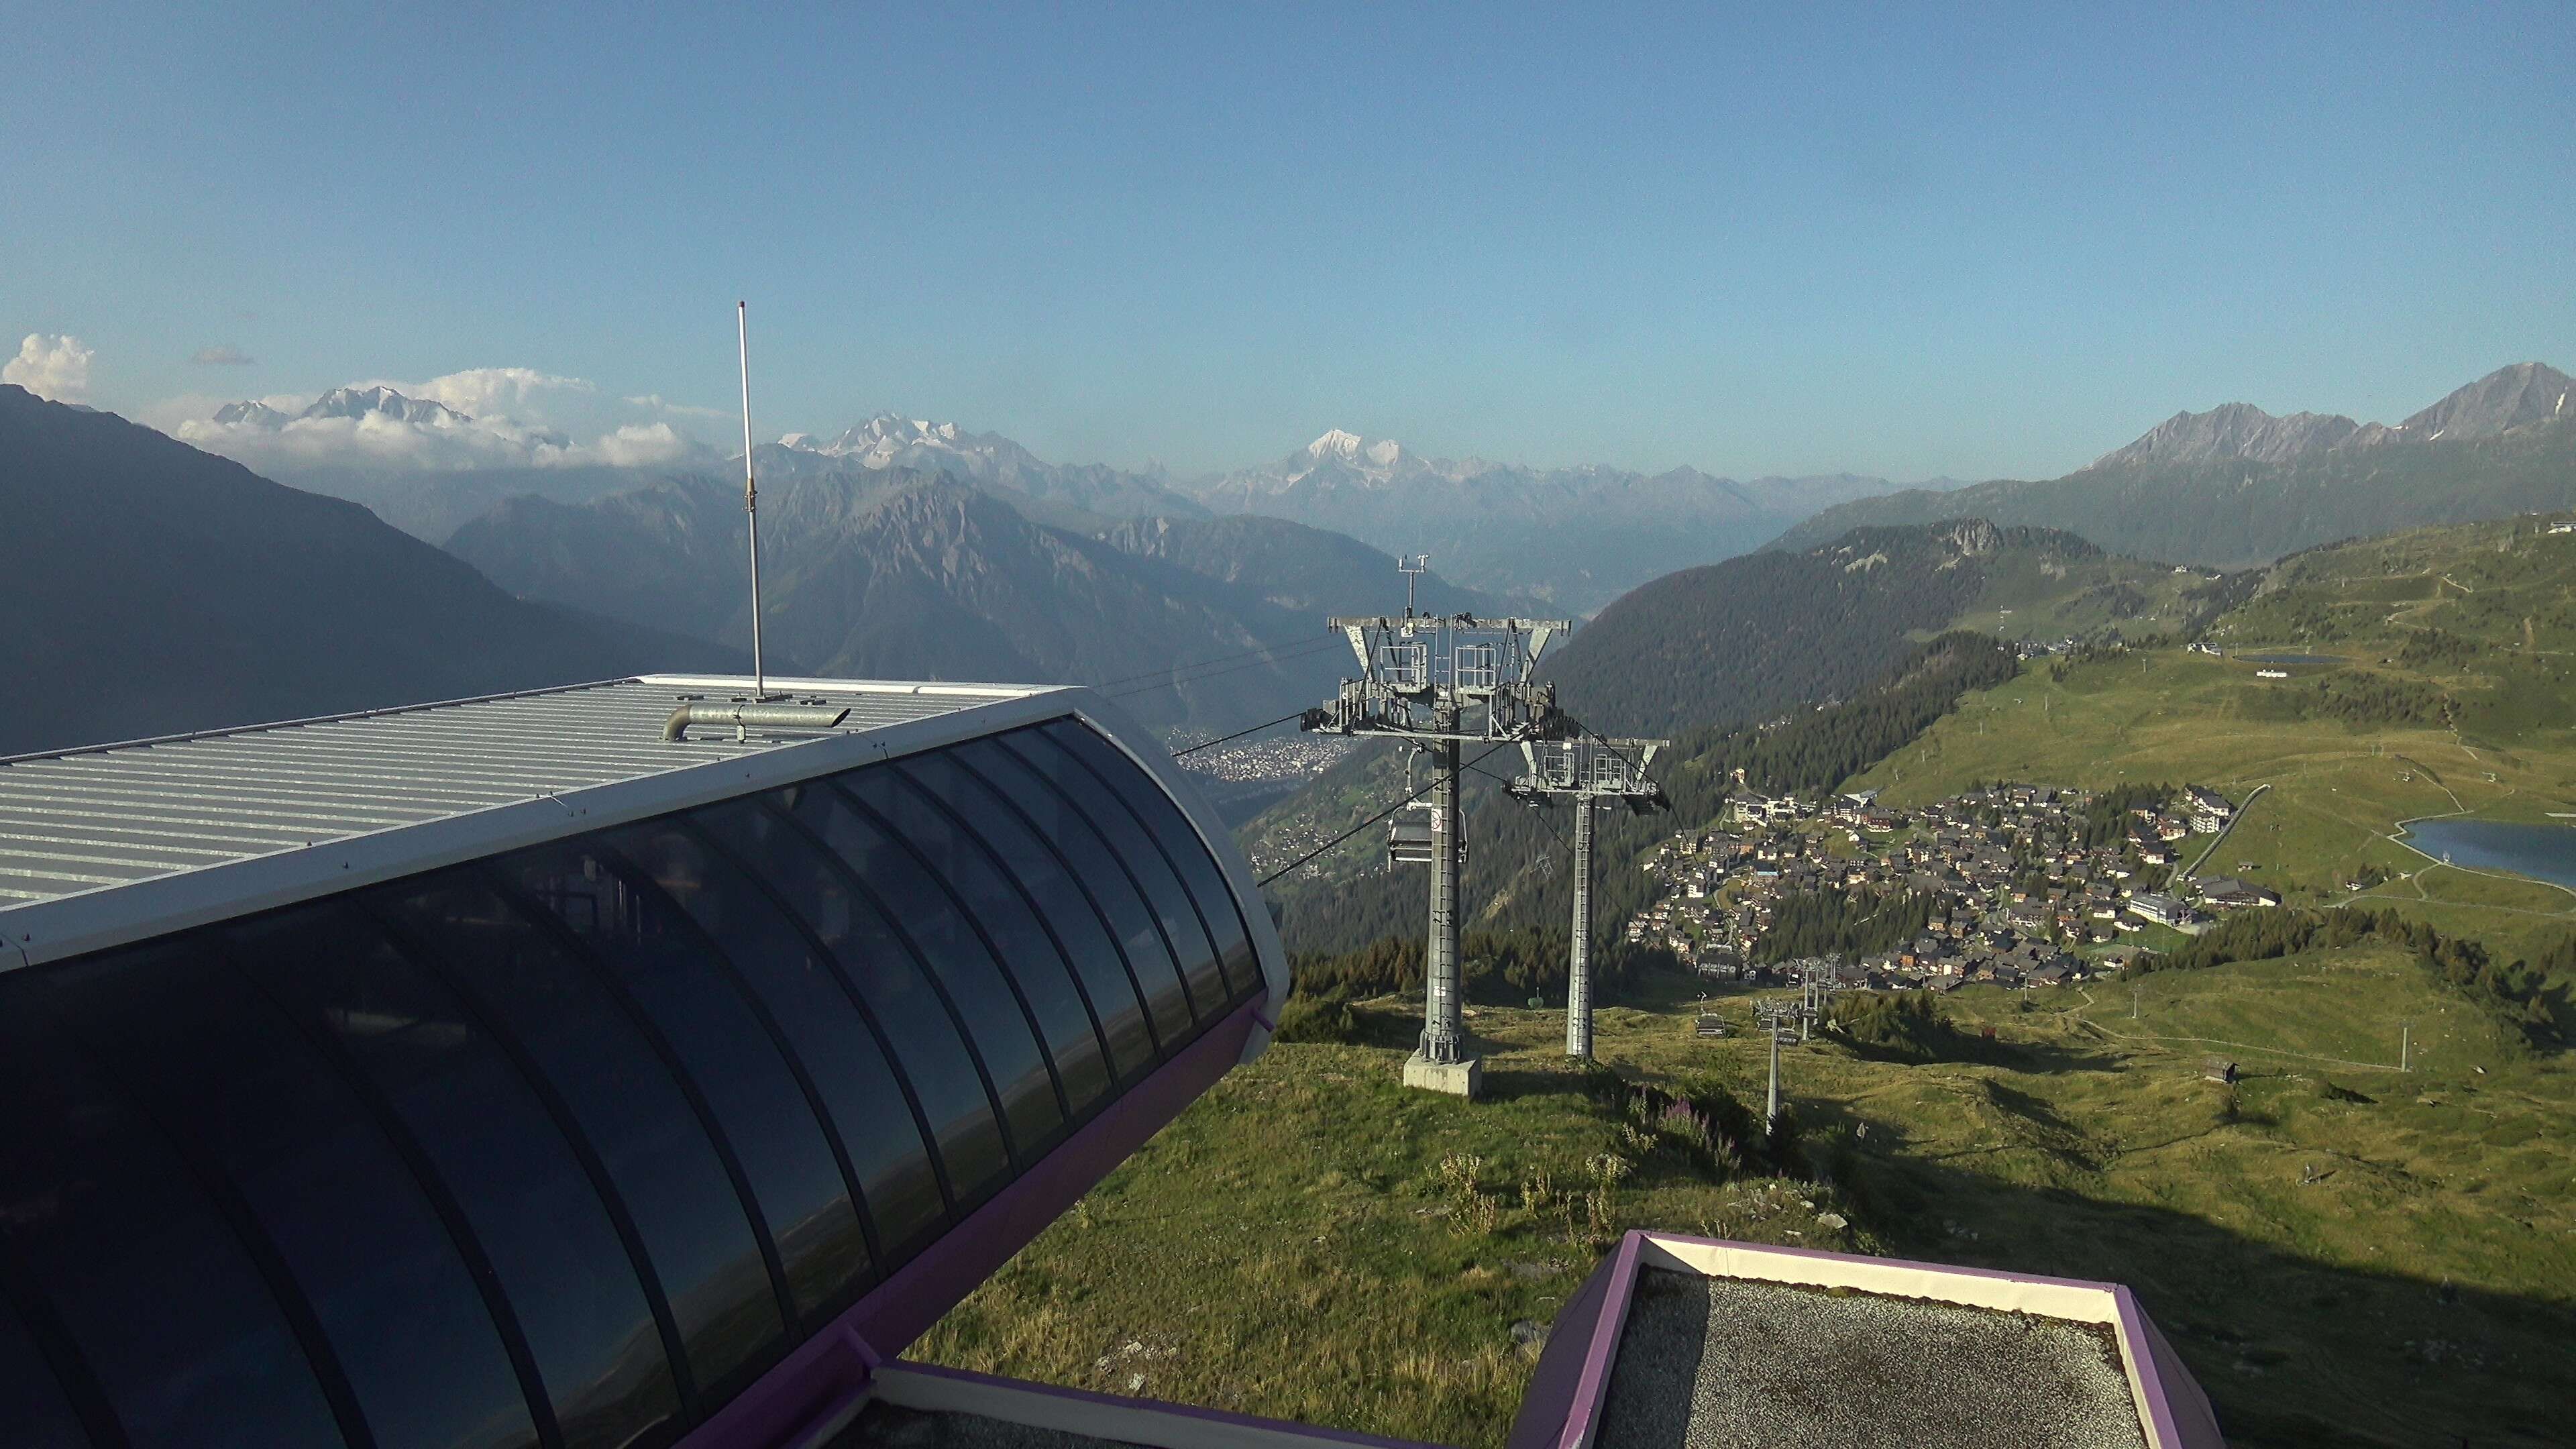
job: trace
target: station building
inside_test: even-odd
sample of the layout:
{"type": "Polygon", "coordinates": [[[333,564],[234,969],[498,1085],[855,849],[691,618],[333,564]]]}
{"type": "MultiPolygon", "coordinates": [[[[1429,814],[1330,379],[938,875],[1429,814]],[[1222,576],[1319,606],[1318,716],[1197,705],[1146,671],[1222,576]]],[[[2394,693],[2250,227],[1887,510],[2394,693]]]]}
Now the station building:
{"type": "MultiPolygon", "coordinates": [[[[859,1444],[897,1423],[916,1442],[1194,1446],[1382,1443],[1362,1436],[904,1365],[895,1356],[1225,1072],[1262,1051],[1290,985],[1280,941],[1241,856],[1156,741],[1085,689],[787,680],[756,701],[744,679],[657,676],[0,760],[0,1444],[465,1449],[859,1444]]],[[[1515,1443],[1594,1443],[1623,1289],[1603,1278],[1515,1434],[1515,1443]]]]}

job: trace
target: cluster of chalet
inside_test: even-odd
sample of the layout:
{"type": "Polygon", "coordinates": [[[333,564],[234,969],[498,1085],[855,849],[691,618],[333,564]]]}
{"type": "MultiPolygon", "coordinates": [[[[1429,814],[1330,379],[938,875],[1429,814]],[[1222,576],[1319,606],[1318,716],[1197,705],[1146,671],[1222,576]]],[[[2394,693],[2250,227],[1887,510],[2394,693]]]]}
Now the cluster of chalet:
{"type": "Polygon", "coordinates": [[[1664,944],[1711,976],[1780,980],[1790,968],[1753,966],[1783,896],[1802,893],[1907,892],[1932,898],[1931,919],[1921,936],[1902,947],[1832,964],[1851,985],[1949,987],[1973,982],[2044,986],[2084,978],[2093,968],[2069,948],[2111,942],[2149,922],[2196,934],[2210,922],[2205,910],[2277,902],[2277,897],[2232,876],[2166,885],[2184,838],[2223,829],[2234,811],[2217,791],[2191,786],[2162,808],[2140,807],[2108,843],[2085,844],[2093,794],[2043,785],[2011,784],[1966,792],[1905,815],[1881,805],[1874,790],[1808,800],[1737,789],[1719,828],[1677,834],[1653,851],[1643,866],[1659,887],[1657,901],[1624,924],[1628,940],[1664,944]]]}

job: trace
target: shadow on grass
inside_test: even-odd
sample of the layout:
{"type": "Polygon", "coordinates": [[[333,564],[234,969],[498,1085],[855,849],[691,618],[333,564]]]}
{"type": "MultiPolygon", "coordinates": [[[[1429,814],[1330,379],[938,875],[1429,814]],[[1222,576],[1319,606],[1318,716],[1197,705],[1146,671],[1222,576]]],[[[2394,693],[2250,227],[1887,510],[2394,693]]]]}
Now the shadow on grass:
{"type": "MultiPolygon", "coordinates": [[[[1901,1256],[2126,1284],[2173,1343],[2214,1404],[2231,1444],[2239,1446],[2534,1446],[2563,1444],[2576,1409],[2576,1311],[2564,1302],[2463,1288],[2392,1269],[2376,1271],[2319,1262],[2197,1216],[2149,1205],[2096,1199],[2066,1189],[2019,1186],[1902,1154],[1897,1142],[1876,1140],[1840,1163],[1871,1227],[1901,1256]]],[[[2323,1183],[2289,1190],[2334,1191],[2323,1183]]]]}
{"type": "Polygon", "coordinates": [[[1877,1043],[1858,1040],[1838,1033],[1828,1033],[1817,1038],[1860,1059],[1880,1063],[1914,1065],[1936,1062],[1994,1066],[2034,1074],[2118,1071],[2123,1059],[2109,1050],[2094,1051],[2063,1044],[1989,1039],[1968,1031],[1945,1031],[1898,1043],[1877,1043]]]}

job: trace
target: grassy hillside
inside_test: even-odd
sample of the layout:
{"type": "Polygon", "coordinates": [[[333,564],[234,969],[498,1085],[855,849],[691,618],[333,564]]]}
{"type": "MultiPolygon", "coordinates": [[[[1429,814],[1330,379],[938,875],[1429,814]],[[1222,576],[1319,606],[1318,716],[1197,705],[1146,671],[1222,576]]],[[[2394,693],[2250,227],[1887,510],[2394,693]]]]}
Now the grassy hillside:
{"type": "Polygon", "coordinates": [[[2206,637],[2232,652],[2226,659],[2166,646],[2025,672],[2006,685],[1973,693],[1922,737],[1858,778],[1900,805],[1939,798],[1973,781],[2005,777],[2098,787],[2152,780],[2214,785],[2240,800],[2268,786],[2208,861],[2210,871],[2244,867],[2294,905],[2367,899],[2398,904],[2448,933],[2481,937],[2499,956],[2526,956],[2576,922],[2576,893],[2513,876],[2438,863],[2396,841],[2401,820],[2450,814],[2542,824],[2576,809],[2576,554],[2576,535],[2547,533],[2544,519],[2426,529],[2297,555],[2274,571],[2261,594],[2212,623],[2206,637]],[[2332,662],[2266,664],[2243,655],[2303,654],[2332,662]]]}
{"type": "Polygon", "coordinates": [[[1472,1009],[1494,1097],[1472,1104],[1395,1087],[1412,1003],[1363,1006],[1368,1045],[1280,1045],[1192,1108],[911,1351],[936,1362],[1475,1447],[1500,1445],[1535,1355],[1531,1340],[1619,1229],[1641,1226],[2126,1281],[2182,1350],[2238,1444],[2545,1444],[2564,1426],[2576,1366],[2576,1186],[2560,1146],[2576,1113],[2576,1076],[2562,1060],[2530,1060],[2400,953],[2360,948],[2149,979],[2132,1016],[2127,994],[1959,992],[1936,1060],[1914,1065],[1828,1038],[1783,1053],[1789,1098],[1804,1121],[1797,1166],[1783,1175],[1678,1154],[1622,1111],[1624,1083],[1719,1090],[1758,1109],[1764,1059],[1743,997],[1718,1002],[1740,1031],[1722,1042],[1694,1039],[1681,995],[1602,1013],[1597,1043],[1622,1086],[1570,1069],[1553,1012],[1472,1009]],[[2428,1052],[2412,1075],[2390,1071],[2396,1020],[2414,1020],[2428,1052]],[[2213,1050],[2239,1059],[2247,1076],[2232,1093],[2198,1070],[2213,1050]]]}

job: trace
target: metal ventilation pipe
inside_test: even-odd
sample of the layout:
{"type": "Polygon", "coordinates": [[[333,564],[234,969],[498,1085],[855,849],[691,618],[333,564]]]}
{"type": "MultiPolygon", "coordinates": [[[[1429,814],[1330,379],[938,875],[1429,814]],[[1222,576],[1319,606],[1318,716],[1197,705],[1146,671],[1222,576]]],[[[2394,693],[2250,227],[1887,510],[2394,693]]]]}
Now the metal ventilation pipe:
{"type": "Polygon", "coordinates": [[[732,726],[740,739],[749,727],[825,730],[839,726],[850,711],[845,707],[813,705],[681,703],[665,722],[662,738],[666,742],[682,741],[691,726],[732,726]]]}

